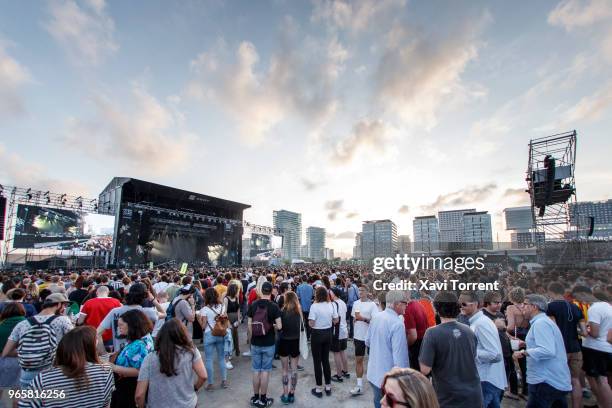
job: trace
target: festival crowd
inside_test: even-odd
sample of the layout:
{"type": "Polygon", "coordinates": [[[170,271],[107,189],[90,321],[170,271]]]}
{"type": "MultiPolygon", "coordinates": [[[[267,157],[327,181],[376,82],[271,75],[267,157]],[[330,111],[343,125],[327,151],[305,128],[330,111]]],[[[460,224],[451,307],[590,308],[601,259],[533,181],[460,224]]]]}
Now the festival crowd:
{"type": "Polygon", "coordinates": [[[197,407],[199,389],[223,391],[229,387],[234,358],[251,358],[253,392],[250,401],[236,402],[229,394],[227,406],[270,407],[276,399],[283,405],[294,404],[301,370],[313,370],[315,383],[302,386],[311,388],[309,405],[334,394],[333,383],[351,382],[350,399],[363,400],[366,387],[371,387],[374,407],[435,407],[496,408],[505,400],[523,401],[526,407],[582,407],[584,401],[596,400],[599,407],[612,407],[612,284],[609,271],[548,271],[536,273],[489,268],[463,279],[484,282],[500,281],[500,292],[374,291],[373,279],[449,279],[444,271],[424,271],[412,277],[390,272],[374,277],[365,265],[306,265],[279,267],[193,268],[184,273],[174,269],[4,272],[0,294],[0,387],[18,407],[139,407],[197,407]],[[282,382],[283,394],[272,396],[267,392],[270,382],[282,382]],[[350,371],[348,361],[354,358],[355,369],[350,371]]]}

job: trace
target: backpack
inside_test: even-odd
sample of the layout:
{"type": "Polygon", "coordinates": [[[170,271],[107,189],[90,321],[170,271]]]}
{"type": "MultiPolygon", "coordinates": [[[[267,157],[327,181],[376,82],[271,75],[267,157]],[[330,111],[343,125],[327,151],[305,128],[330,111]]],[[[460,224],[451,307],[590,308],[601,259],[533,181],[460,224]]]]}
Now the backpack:
{"type": "Polygon", "coordinates": [[[348,306],[352,306],[355,301],[360,299],[359,298],[359,291],[355,284],[353,284],[348,288],[347,293],[348,291],[347,296],[348,301],[347,304],[348,306]],[[353,291],[350,290],[353,289],[353,291]]]}
{"type": "Polygon", "coordinates": [[[215,324],[213,328],[208,320],[207,324],[211,331],[211,335],[215,337],[225,337],[229,324],[229,320],[227,315],[223,313],[217,313],[214,309],[209,307],[215,314],[215,324]]]}
{"type": "Polygon", "coordinates": [[[269,321],[268,316],[268,308],[267,304],[263,304],[259,303],[252,319],[252,336],[257,337],[264,336],[271,330],[272,326],[269,321]]]}
{"type": "Polygon", "coordinates": [[[56,336],[51,324],[58,316],[54,315],[41,323],[33,317],[27,319],[30,325],[29,329],[25,333],[20,340],[17,347],[18,353],[18,358],[21,368],[28,370],[33,370],[49,366],[52,364],[58,344],[56,336]]]}
{"type": "Polygon", "coordinates": [[[176,310],[175,312],[176,307],[183,299],[179,299],[178,301],[174,302],[171,303],[168,307],[166,311],[166,314],[165,321],[168,321],[174,318],[176,314],[176,310]]]}

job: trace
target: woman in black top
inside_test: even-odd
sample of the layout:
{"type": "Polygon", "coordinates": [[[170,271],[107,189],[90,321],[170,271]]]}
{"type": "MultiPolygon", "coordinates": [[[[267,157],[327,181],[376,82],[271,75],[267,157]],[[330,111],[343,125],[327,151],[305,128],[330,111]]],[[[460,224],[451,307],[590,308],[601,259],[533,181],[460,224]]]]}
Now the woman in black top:
{"type": "Polygon", "coordinates": [[[241,319],[239,296],[239,291],[236,284],[233,283],[229,285],[224,301],[224,309],[228,316],[230,322],[233,342],[236,356],[240,356],[238,329],[241,319]]]}
{"type": "Polygon", "coordinates": [[[295,402],[294,396],[297,383],[297,370],[300,353],[299,346],[300,332],[302,329],[302,314],[300,304],[297,296],[293,291],[288,291],[283,294],[284,299],[283,306],[281,313],[282,328],[278,345],[278,353],[281,359],[282,365],[283,395],[280,400],[285,404],[295,402]],[[289,377],[289,367],[292,371],[289,377]],[[288,386],[291,379],[291,387],[288,386]]]}

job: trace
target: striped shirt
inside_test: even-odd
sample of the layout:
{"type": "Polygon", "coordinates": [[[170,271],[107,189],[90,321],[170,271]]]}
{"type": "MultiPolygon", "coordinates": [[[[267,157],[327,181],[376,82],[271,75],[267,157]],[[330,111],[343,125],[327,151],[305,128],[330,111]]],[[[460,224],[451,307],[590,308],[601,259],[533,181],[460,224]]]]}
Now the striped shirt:
{"type": "Polygon", "coordinates": [[[79,389],[74,379],[66,377],[60,367],[53,367],[38,374],[26,390],[34,390],[40,392],[44,390],[48,393],[51,390],[63,391],[65,398],[61,399],[20,399],[18,404],[19,408],[34,407],[67,408],[104,408],[110,406],[112,392],[115,390],[113,371],[110,366],[102,364],[87,363],[86,370],[88,381],[87,385],[79,389]]]}

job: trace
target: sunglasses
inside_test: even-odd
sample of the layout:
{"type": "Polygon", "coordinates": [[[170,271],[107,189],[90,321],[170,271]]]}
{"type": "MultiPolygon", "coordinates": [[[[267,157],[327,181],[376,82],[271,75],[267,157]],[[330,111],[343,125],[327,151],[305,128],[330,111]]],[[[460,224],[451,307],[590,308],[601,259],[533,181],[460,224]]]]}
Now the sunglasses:
{"type": "Polygon", "coordinates": [[[475,303],[471,302],[462,302],[461,305],[462,307],[466,307],[475,303]]]}
{"type": "Polygon", "coordinates": [[[386,403],[389,407],[401,406],[409,408],[411,408],[411,406],[409,403],[405,402],[396,401],[391,395],[385,393],[384,395],[386,403]]]}

